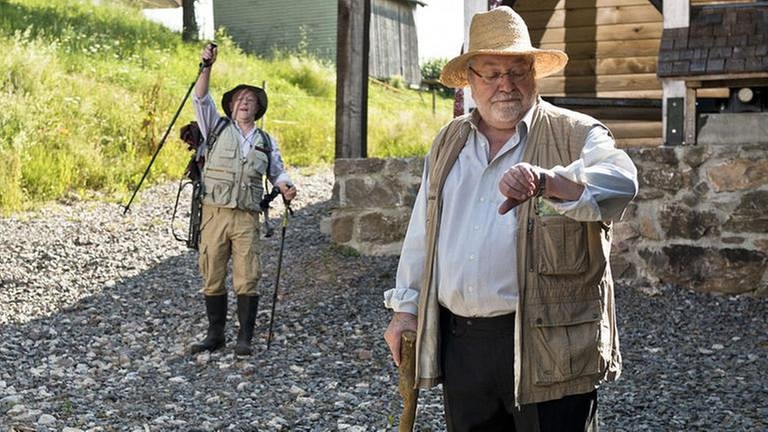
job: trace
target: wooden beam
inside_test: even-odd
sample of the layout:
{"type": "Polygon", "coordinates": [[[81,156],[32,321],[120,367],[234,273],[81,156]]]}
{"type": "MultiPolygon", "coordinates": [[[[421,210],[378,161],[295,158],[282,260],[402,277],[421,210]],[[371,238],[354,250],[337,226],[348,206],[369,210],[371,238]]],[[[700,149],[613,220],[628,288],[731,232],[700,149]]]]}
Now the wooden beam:
{"type": "Polygon", "coordinates": [[[696,88],[687,87],[686,91],[684,113],[684,144],[688,145],[692,145],[696,144],[696,122],[697,118],[696,107],[696,88]]]}
{"type": "Polygon", "coordinates": [[[600,76],[615,75],[640,74],[647,73],[656,74],[656,56],[635,56],[633,57],[586,59],[569,59],[567,71],[563,70],[552,75],[549,77],[569,75],[567,76],[575,76],[600,75],[600,76]]]}
{"type": "Polygon", "coordinates": [[[647,2],[645,5],[631,6],[619,6],[607,8],[562,10],[525,13],[525,19],[530,29],[537,29],[553,27],[564,27],[567,14],[569,26],[576,27],[580,25],[586,26],[593,25],[644,23],[659,21],[660,16],[659,12],[647,2]]]}
{"type": "Polygon", "coordinates": [[[566,29],[562,27],[541,29],[530,31],[532,40],[539,40],[539,44],[550,43],[563,43],[580,42],[621,41],[649,39],[653,39],[660,40],[663,28],[662,21],[627,24],[609,24],[597,26],[590,25],[568,28],[566,41],[566,29]]]}
{"type": "Polygon", "coordinates": [[[661,83],[656,75],[650,74],[610,75],[586,76],[558,76],[548,77],[539,81],[538,85],[541,92],[546,94],[554,92],[579,93],[594,91],[598,89],[602,91],[660,90],[662,89],[661,83]]]}
{"type": "Polygon", "coordinates": [[[546,49],[556,49],[565,50],[568,54],[570,58],[615,58],[658,55],[660,39],[641,39],[628,42],[622,41],[584,42],[567,42],[565,45],[561,43],[547,43],[541,44],[539,48],[546,49]]]}
{"type": "Polygon", "coordinates": [[[533,1],[525,1],[517,3],[515,9],[519,12],[542,11],[553,10],[605,7],[626,6],[642,6],[648,4],[648,0],[557,0],[554,5],[553,2],[533,1]]]}
{"type": "Polygon", "coordinates": [[[337,62],[336,119],[335,158],[367,158],[367,107],[368,85],[369,34],[370,16],[370,0],[338,0],[337,62]]]}

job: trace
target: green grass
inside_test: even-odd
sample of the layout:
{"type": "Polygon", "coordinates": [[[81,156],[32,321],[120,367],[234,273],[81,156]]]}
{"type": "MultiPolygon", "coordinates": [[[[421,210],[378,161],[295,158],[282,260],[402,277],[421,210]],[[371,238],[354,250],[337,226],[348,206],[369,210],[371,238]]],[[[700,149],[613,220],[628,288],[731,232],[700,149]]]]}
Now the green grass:
{"type": "MultiPolygon", "coordinates": [[[[5,55],[0,58],[0,94],[5,106],[0,112],[0,212],[6,214],[69,195],[88,196],[94,192],[123,203],[139,180],[197,72],[202,43],[184,44],[179,35],[143,19],[139,10],[117,0],[96,6],[89,1],[0,0],[0,49],[5,55]]],[[[218,103],[223,92],[241,82],[266,85],[271,105],[264,119],[264,128],[277,138],[289,166],[310,167],[333,163],[335,143],[335,68],[311,57],[287,53],[272,55],[270,59],[242,53],[225,34],[218,34],[219,56],[213,70],[211,92],[218,103]]],[[[452,103],[446,98],[437,99],[437,113],[433,115],[431,94],[402,90],[371,81],[369,88],[368,154],[372,157],[402,157],[424,155],[437,129],[451,117],[452,103]]],[[[149,183],[179,178],[189,155],[178,137],[178,129],[194,117],[188,101],[152,168],[149,183]]]]}

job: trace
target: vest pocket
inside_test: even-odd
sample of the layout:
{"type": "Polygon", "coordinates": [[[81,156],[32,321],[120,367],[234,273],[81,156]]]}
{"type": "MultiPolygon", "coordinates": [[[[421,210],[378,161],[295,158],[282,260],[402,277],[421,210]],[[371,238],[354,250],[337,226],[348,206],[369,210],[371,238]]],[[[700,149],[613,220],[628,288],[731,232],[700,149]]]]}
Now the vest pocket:
{"type": "Polygon", "coordinates": [[[234,183],[234,174],[217,170],[210,169],[205,172],[204,181],[206,195],[205,196],[205,201],[218,206],[226,206],[230,204],[234,183]]]}
{"type": "Polygon", "coordinates": [[[243,208],[253,211],[260,212],[261,210],[259,205],[264,194],[264,190],[262,185],[263,177],[259,176],[249,176],[246,187],[247,191],[242,195],[242,204],[243,208]]]}
{"type": "Polygon", "coordinates": [[[599,300],[590,302],[534,305],[530,307],[531,313],[531,325],[533,334],[530,339],[533,350],[533,355],[536,383],[540,385],[552,384],[567,381],[599,372],[600,356],[599,351],[601,307],[599,300]]]}
{"type": "Polygon", "coordinates": [[[555,275],[578,274],[586,271],[588,263],[586,232],[583,224],[570,218],[559,216],[549,216],[539,218],[538,228],[534,236],[535,244],[540,251],[538,255],[538,273],[546,275],[555,275]]]}

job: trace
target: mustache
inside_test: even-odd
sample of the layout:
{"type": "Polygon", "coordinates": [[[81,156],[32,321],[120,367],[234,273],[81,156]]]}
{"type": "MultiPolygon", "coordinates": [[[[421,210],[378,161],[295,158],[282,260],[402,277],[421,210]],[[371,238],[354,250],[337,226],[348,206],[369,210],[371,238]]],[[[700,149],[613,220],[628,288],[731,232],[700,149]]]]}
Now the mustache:
{"type": "Polygon", "coordinates": [[[522,98],[520,92],[516,91],[510,92],[500,92],[494,95],[490,100],[492,102],[503,102],[519,100],[522,98]]]}

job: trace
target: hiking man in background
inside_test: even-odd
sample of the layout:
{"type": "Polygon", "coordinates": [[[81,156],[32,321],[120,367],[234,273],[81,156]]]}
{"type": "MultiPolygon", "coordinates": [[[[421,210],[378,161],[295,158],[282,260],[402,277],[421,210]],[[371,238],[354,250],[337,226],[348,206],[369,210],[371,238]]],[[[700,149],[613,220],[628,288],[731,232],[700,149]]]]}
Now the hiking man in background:
{"type": "Polygon", "coordinates": [[[293,200],[297,191],[286,172],[276,141],[257,127],[255,123],[267,111],[267,95],[262,88],[241,84],[222,95],[221,106],[227,117],[221,117],[209,92],[211,69],[216,60],[217,50],[216,46],[208,45],[202,50],[201,61],[207,66],[201,73],[194,89],[193,104],[197,121],[203,136],[208,137],[204,148],[197,152],[206,159],[202,171],[202,215],[200,228],[199,263],[209,325],[206,338],[190,347],[193,354],[205,350],[212,351],[224,346],[227,309],[227,293],[225,288],[228,260],[232,258],[232,280],[237,299],[237,314],[239,325],[235,354],[249,356],[258,305],[258,282],[261,276],[259,223],[260,203],[265,193],[264,180],[265,175],[287,201],[293,200]]]}
{"type": "Polygon", "coordinates": [[[610,131],[595,118],[553,106],[539,98],[537,80],[562,70],[569,58],[563,51],[534,49],[524,20],[509,7],[501,7],[473,16],[467,52],[446,63],[439,78],[446,86],[460,88],[469,85],[478,109],[451,122],[439,132],[426,159],[422,181],[402,249],[394,288],[385,292],[385,304],[395,312],[384,336],[394,359],[399,365],[400,337],[403,330],[417,331],[415,384],[423,389],[442,382],[447,431],[589,431],[597,428],[597,386],[601,381],[617,379],[621,366],[609,257],[612,221],[618,220],[637,191],[637,170],[625,152],[616,149],[610,131]]]}

